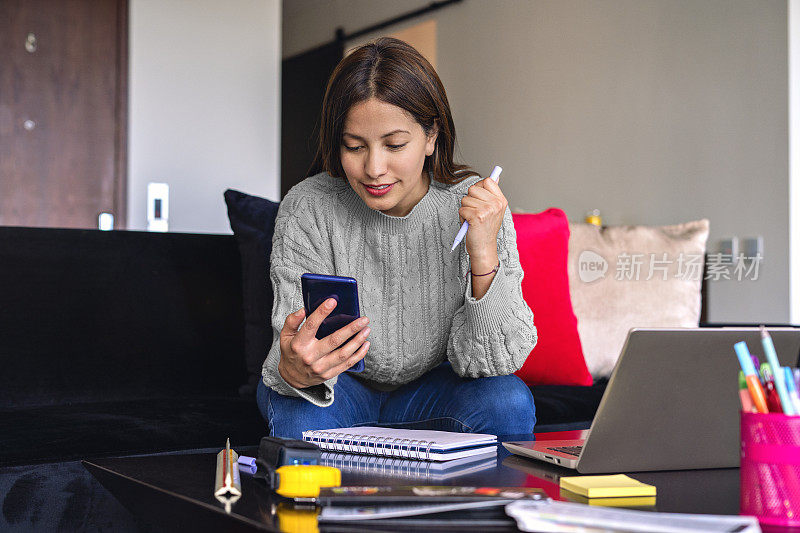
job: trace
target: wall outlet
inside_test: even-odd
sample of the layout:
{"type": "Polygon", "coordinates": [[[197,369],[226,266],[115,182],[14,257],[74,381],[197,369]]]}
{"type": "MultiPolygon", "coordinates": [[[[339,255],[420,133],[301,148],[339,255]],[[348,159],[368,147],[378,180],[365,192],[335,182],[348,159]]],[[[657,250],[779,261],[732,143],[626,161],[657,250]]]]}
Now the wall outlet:
{"type": "Polygon", "coordinates": [[[758,236],[754,237],[750,237],[743,239],[743,248],[742,252],[746,258],[754,258],[758,256],[763,257],[764,250],[763,247],[763,236],[758,236]]]}
{"type": "Polygon", "coordinates": [[[739,241],[738,237],[734,236],[729,238],[725,238],[719,241],[719,246],[718,253],[722,254],[722,263],[733,263],[739,252],[739,241]]]}
{"type": "Polygon", "coordinates": [[[147,207],[148,231],[159,232],[168,232],[169,189],[169,185],[165,183],[156,183],[150,182],[147,189],[148,193],[147,207]]]}

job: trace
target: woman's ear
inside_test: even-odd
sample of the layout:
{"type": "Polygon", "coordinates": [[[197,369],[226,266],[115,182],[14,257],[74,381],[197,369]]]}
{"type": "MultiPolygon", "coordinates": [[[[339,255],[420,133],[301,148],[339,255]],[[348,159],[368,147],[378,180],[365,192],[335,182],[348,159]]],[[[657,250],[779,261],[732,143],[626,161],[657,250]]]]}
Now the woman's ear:
{"type": "Polygon", "coordinates": [[[427,136],[426,145],[425,150],[426,156],[430,156],[434,153],[439,130],[438,123],[437,121],[434,121],[430,132],[427,136]]]}

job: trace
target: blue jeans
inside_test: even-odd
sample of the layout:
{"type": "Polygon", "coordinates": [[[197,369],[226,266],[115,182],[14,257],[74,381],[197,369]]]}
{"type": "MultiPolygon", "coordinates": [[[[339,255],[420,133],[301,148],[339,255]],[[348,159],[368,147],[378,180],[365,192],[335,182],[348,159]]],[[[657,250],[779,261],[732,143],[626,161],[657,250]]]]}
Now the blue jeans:
{"type": "Polygon", "coordinates": [[[487,377],[474,379],[459,377],[452,369],[450,363],[444,363],[419,378],[393,391],[380,391],[368,386],[347,372],[340,374],[334,389],[334,403],[327,407],[319,407],[302,398],[278,394],[260,381],[257,390],[257,402],[262,415],[268,423],[270,434],[276,437],[302,439],[302,431],[361,426],[377,426],[482,433],[498,435],[532,434],[535,423],[535,405],[530,389],[515,375],[487,377]]]}

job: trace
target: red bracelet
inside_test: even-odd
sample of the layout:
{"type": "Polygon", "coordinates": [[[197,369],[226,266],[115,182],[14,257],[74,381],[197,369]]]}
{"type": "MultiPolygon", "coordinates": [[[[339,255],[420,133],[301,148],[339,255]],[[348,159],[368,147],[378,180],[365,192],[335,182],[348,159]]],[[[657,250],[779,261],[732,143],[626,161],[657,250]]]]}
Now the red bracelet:
{"type": "Polygon", "coordinates": [[[472,273],[471,269],[469,270],[465,276],[465,279],[471,273],[475,276],[486,276],[495,273],[499,270],[500,265],[499,261],[498,264],[494,269],[487,273],[483,274],[476,274],[472,273]]]}

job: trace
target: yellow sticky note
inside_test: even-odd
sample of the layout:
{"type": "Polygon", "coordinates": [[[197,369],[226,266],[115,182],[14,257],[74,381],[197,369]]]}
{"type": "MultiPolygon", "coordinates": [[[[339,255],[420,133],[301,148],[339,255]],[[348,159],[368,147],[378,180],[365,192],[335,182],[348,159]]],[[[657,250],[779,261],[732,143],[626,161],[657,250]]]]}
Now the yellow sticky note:
{"type": "Polygon", "coordinates": [[[614,497],[602,497],[588,498],[560,488],[559,495],[562,499],[594,506],[621,507],[625,508],[654,509],[656,504],[656,496],[614,497]]]}
{"type": "Polygon", "coordinates": [[[564,489],[589,498],[600,497],[619,497],[656,496],[656,486],[642,483],[623,474],[617,475],[573,476],[560,478],[560,488],[564,489]]]}

